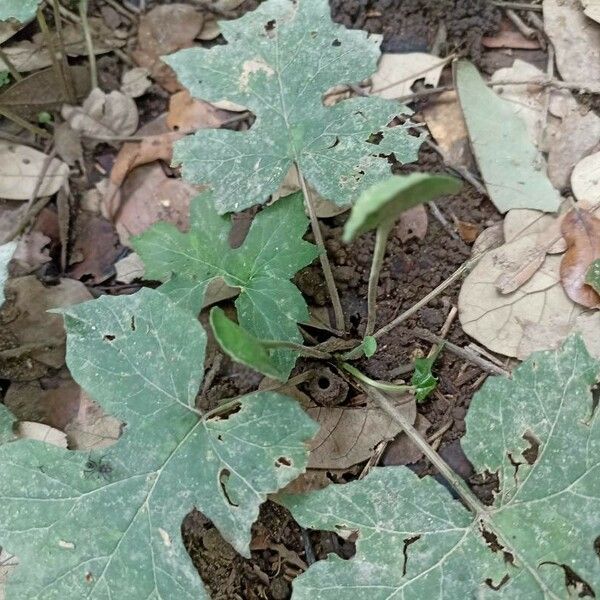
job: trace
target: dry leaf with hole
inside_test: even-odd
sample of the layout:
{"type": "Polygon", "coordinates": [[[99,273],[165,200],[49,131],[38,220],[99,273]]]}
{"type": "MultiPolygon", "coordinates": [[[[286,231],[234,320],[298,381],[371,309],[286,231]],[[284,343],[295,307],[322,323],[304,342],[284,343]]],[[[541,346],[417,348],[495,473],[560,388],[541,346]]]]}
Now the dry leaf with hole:
{"type": "Polygon", "coordinates": [[[597,152],[584,158],[577,163],[571,175],[571,188],[574,195],[579,202],[585,202],[591,205],[595,205],[600,203],[600,152],[597,152]]]}
{"type": "Polygon", "coordinates": [[[412,239],[424,239],[427,233],[428,225],[428,216],[426,208],[422,205],[418,205],[401,213],[395,226],[395,231],[400,240],[404,243],[412,239]]]}
{"type": "MultiPolygon", "coordinates": [[[[15,144],[8,142],[0,141],[0,197],[11,200],[27,200],[32,197],[48,158],[45,154],[28,146],[15,144]]],[[[68,165],[56,158],[52,158],[48,164],[36,197],[50,196],[56,193],[65,183],[68,179],[69,173],[68,165]]]]}
{"type": "Polygon", "coordinates": [[[437,56],[419,52],[415,53],[398,54],[383,53],[379,59],[377,72],[371,76],[372,84],[371,94],[390,99],[401,98],[411,94],[413,84],[418,80],[424,80],[425,84],[433,87],[437,86],[444,66],[443,61],[437,56]]]}
{"type": "Polygon", "coordinates": [[[107,94],[98,88],[94,88],[81,107],[65,105],[62,110],[62,115],[74,130],[82,132],[86,136],[97,139],[106,139],[126,137],[131,135],[136,131],[138,124],[138,114],[137,107],[133,99],[118,91],[113,91],[107,94]]]}
{"type": "Polygon", "coordinates": [[[180,90],[182,86],[178,82],[174,72],[162,61],[161,57],[194,45],[194,41],[203,28],[204,22],[204,16],[192,6],[178,3],[155,7],[141,17],[138,30],[138,45],[131,55],[138,65],[147,69],[153,79],[168,91],[173,92],[180,90]]]}
{"type": "Polygon", "coordinates": [[[182,91],[172,95],[169,101],[169,108],[166,119],[167,126],[170,130],[182,133],[191,133],[199,129],[208,128],[218,128],[227,120],[233,116],[230,112],[219,109],[208,103],[201,100],[193,99],[187,90],[182,91]]]}
{"type": "Polygon", "coordinates": [[[567,244],[567,250],[562,259],[560,273],[562,284],[568,296],[575,302],[589,308],[600,308],[600,295],[589,285],[585,281],[587,271],[593,261],[600,258],[600,220],[587,210],[574,208],[563,218],[561,230],[567,244]]]}
{"type": "Polygon", "coordinates": [[[132,98],[137,98],[146,93],[146,92],[152,84],[149,78],[149,71],[145,68],[141,67],[137,67],[126,71],[123,74],[121,82],[121,92],[132,98]]]}

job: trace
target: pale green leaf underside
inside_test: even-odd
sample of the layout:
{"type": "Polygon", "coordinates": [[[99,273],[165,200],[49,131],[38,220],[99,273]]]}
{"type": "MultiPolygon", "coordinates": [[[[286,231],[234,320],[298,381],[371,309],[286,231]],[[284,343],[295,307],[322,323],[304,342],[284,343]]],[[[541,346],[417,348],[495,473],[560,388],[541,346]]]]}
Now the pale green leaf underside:
{"type": "Polygon", "coordinates": [[[10,19],[15,19],[20,22],[23,23],[34,17],[38,6],[42,0],[0,0],[0,21],[4,21],[10,19]]]}
{"type": "Polygon", "coordinates": [[[513,208],[527,208],[550,212],[558,210],[561,196],[552,185],[546,173],[545,163],[540,169],[540,154],[530,138],[524,123],[514,112],[509,103],[498,96],[493,90],[488,87],[475,67],[467,61],[458,61],[456,73],[458,94],[469,133],[471,144],[491,200],[499,211],[503,213],[513,208]]]}
{"type": "Polygon", "coordinates": [[[5,301],[5,285],[8,279],[8,266],[16,249],[17,243],[16,241],[0,245],[0,307],[5,301]]]}
{"type": "Polygon", "coordinates": [[[593,544],[600,534],[600,432],[590,389],[598,377],[599,365],[591,359],[580,338],[570,338],[561,350],[536,354],[513,372],[513,379],[491,377],[471,402],[467,420],[467,434],[463,440],[465,452],[478,471],[498,472],[500,490],[493,505],[484,511],[484,526],[513,558],[513,564],[505,562],[502,550],[493,551],[481,534],[481,522],[457,501],[452,501],[446,489],[430,478],[419,479],[406,468],[377,469],[362,480],[344,486],[334,485],[308,496],[287,496],[282,500],[303,526],[318,529],[359,531],[356,556],[346,562],[334,557],[316,564],[294,582],[294,600],[326,600],[343,597],[365,600],[441,598],[447,600],[470,598],[494,598],[540,600],[576,597],[575,591],[566,587],[565,565],[597,595],[600,591],[600,564],[593,544]],[[525,460],[523,453],[530,445],[523,436],[539,441],[538,456],[525,460]],[[488,583],[502,586],[495,591],[488,583]]]}
{"type": "Polygon", "coordinates": [[[323,104],[323,95],[335,85],[359,82],[371,76],[376,69],[381,38],[331,22],[328,0],[269,0],[238,20],[220,22],[222,33],[229,43],[209,49],[193,48],[180,51],[165,59],[193,96],[211,101],[226,99],[248,107],[257,117],[250,131],[203,130],[176,143],[174,161],[183,165],[183,176],[191,182],[209,184],[215,193],[214,201],[219,213],[237,211],[266,201],[279,187],[291,165],[296,161],[307,180],[321,196],[338,204],[350,204],[359,192],[391,172],[386,155],[393,154],[402,163],[415,161],[421,140],[407,133],[408,124],[391,128],[386,127],[398,114],[410,114],[409,109],[393,101],[376,98],[354,98],[326,108],[323,104]],[[378,145],[367,141],[377,131],[383,136],[378,145]]]}
{"type": "Polygon", "coordinates": [[[192,410],[202,373],[206,337],[196,318],[156,291],[145,289],[132,296],[105,297],[64,310],[68,332],[68,363],[75,378],[101,405],[127,423],[122,438],[102,455],[91,457],[112,467],[106,478],[85,473],[88,454],[73,452],[30,440],[20,440],[0,446],[0,545],[19,557],[20,565],[8,581],[7,600],[60,599],[191,599],[208,597],[185,549],[180,533],[182,519],[194,507],[205,513],[239,552],[249,555],[250,528],[266,495],[285,485],[305,469],[307,458],[306,442],[315,432],[316,426],[291,399],[272,393],[257,393],[240,399],[240,409],[229,417],[202,419],[192,410]]]}
{"type": "MultiPolygon", "coordinates": [[[[294,194],[280,200],[257,215],[242,246],[232,250],[228,241],[231,225],[229,216],[219,216],[213,206],[212,192],[205,192],[192,202],[189,233],[182,233],[168,223],[159,223],[134,240],[133,245],[145,264],[147,277],[164,281],[175,275],[177,276],[160,289],[185,307],[200,309],[208,282],[221,276],[227,284],[240,289],[236,304],[239,324],[258,339],[281,340],[301,342],[302,338],[296,323],[308,320],[308,309],[300,292],[289,280],[299,270],[313,261],[318,254],[316,247],[302,240],[308,224],[300,194],[294,194]]],[[[272,354],[279,371],[287,377],[294,364],[297,354],[288,350],[277,350],[272,354]]]]}
{"type": "Polygon", "coordinates": [[[585,283],[591,286],[596,292],[600,294],[600,259],[599,259],[592,262],[587,270],[585,279],[585,283]]]}

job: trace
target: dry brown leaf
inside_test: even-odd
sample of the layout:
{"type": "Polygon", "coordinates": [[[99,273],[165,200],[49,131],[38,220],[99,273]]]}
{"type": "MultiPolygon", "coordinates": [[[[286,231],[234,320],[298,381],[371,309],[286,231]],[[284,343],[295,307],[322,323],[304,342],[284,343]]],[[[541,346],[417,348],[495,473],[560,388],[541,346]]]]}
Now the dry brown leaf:
{"type": "Polygon", "coordinates": [[[62,316],[47,312],[48,310],[66,306],[89,300],[93,298],[83,283],[70,279],[62,279],[58,285],[46,287],[34,276],[27,276],[9,281],[6,287],[7,301],[0,312],[2,351],[0,351],[0,376],[13,381],[30,381],[46,374],[50,368],[60,368],[64,363],[64,346],[65,336],[62,316]]]}
{"type": "Polygon", "coordinates": [[[18,438],[35,440],[66,449],[67,447],[67,437],[65,433],[42,423],[22,421],[18,423],[15,428],[15,433],[18,438]]]}
{"type": "Polygon", "coordinates": [[[600,308],[600,297],[592,287],[585,283],[585,277],[588,269],[592,262],[600,257],[600,220],[589,211],[574,208],[563,218],[561,230],[567,244],[567,250],[563,257],[560,268],[560,275],[563,287],[571,300],[588,308],[600,308]]]}
{"type": "Polygon", "coordinates": [[[423,117],[435,141],[445,153],[449,163],[454,165],[471,166],[473,161],[465,122],[455,91],[448,91],[441,94],[430,101],[422,111],[423,117]]]}
{"type": "Polygon", "coordinates": [[[62,116],[67,121],[73,129],[93,138],[100,139],[110,139],[116,137],[130,136],[136,131],[138,124],[138,114],[137,107],[133,99],[118,91],[113,91],[107,94],[98,88],[94,88],[81,107],[65,105],[62,110],[62,116]]]}
{"type": "Polygon", "coordinates": [[[571,175],[571,188],[574,195],[579,202],[586,202],[592,205],[600,204],[600,152],[596,152],[580,160],[575,167],[571,175]]]}
{"type": "Polygon", "coordinates": [[[140,257],[137,253],[133,252],[116,262],[114,266],[116,275],[115,277],[116,281],[128,284],[136,280],[143,278],[145,269],[142,261],[140,257]]]}
{"type": "Polygon", "coordinates": [[[426,84],[434,87],[438,84],[444,65],[440,57],[424,53],[413,53],[399,54],[383,53],[379,60],[377,72],[371,76],[372,84],[371,94],[390,99],[399,98],[412,94],[411,89],[416,80],[423,79],[426,84]]]}
{"type": "Polygon", "coordinates": [[[401,213],[396,225],[395,230],[397,235],[403,243],[413,239],[423,240],[427,234],[428,224],[428,216],[426,208],[421,204],[401,213]]]}
{"type": "Polygon", "coordinates": [[[493,36],[484,36],[481,41],[482,45],[487,48],[501,48],[524,49],[537,49],[541,47],[538,38],[528,38],[514,28],[511,22],[507,19],[502,19],[498,32],[493,36]]]}
{"type": "MultiPolygon", "coordinates": [[[[389,444],[382,458],[382,464],[386,466],[407,465],[416,463],[422,458],[423,454],[410,438],[406,434],[402,432],[389,444]]],[[[431,424],[427,418],[422,415],[417,414],[414,425],[415,429],[423,436],[425,437],[431,424]]]]}
{"type": "Polygon", "coordinates": [[[167,126],[170,130],[182,133],[190,133],[203,128],[218,128],[227,120],[233,116],[230,112],[215,108],[212,104],[199,100],[193,99],[186,89],[171,96],[169,103],[169,108],[166,119],[167,126]]]}
{"type": "Polygon", "coordinates": [[[204,16],[192,6],[178,3],[157,6],[141,17],[138,32],[138,44],[131,56],[139,66],[147,68],[152,78],[169,92],[176,92],[182,87],[177,80],[175,73],[162,61],[160,57],[194,45],[194,41],[203,28],[204,22],[204,16]]]}
{"type": "Polygon", "coordinates": [[[211,41],[217,38],[221,33],[219,24],[212,14],[205,14],[205,21],[202,29],[197,36],[198,39],[204,41],[211,41]]]}
{"type": "Polygon", "coordinates": [[[19,277],[27,275],[35,271],[41,266],[51,261],[48,248],[51,239],[42,233],[34,230],[22,236],[19,240],[11,262],[10,271],[12,277],[19,277]]]}
{"type": "Polygon", "coordinates": [[[470,244],[474,242],[477,238],[481,231],[479,226],[473,223],[460,220],[456,220],[456,227],[459,235],[464,242],[470,244]]]}
{"type": "Polygon", "coordinates": [[[133,98],[137,98],[145,94],[148,89],[152,84],[149,78],[149,71],[142,67],[136,67],[124,72],[121,81],[121,91],[126,95],[133,98]]]}
{"type": "Polygon", "coordinates": [[[83,158],[83,151],[80,132],[73,130],[68,122],[63,122],[56,125],[54,129],[54,143],[58,156],[66,163],[71,166],[78,162],[83,168],[84,163],[83,158]]]}

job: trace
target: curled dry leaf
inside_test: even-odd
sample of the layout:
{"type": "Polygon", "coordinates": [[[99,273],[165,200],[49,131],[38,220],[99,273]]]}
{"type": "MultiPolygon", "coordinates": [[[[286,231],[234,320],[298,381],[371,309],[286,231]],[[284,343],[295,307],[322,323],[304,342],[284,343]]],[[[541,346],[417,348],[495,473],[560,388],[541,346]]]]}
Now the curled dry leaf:
{"type": "Polygon", "coordinates": [[[138,124],[138,114],[136,105],[133,99],[118,91],[113,91],[107,94],[98,88],[94,88],[81,107],[65,105],[62,110],[62,116],[67,121],[73,129],[81,132],[88,137],[99,139],[109,139],[132,135],[136,131],[138,124]]]}
{"type": "Polygon", "coordinates": [[[567,250],[563,257],[560,268],[561,281],[568,296],[575,302],[589,308],[600,308],[600,295],[585,281],[587,272],[591,264],[600,257],[600,220],[587,210],[574,208],[563,219],[561,230],[567,244],[567,250]]]}
{"type": "Polygon", "coordinates": [[[178,3],[157,6],[141,17],[138,32],[138,45],[131,55],[138,65],[147,69],[153,79],[168,91],[173,92],[180,90],[182,86],[178,82],[175,73],[161,59],[161,57],[194,45],[194,41],[203,28],[204,22],[204,16],[192,6],[178,3]]]}
{"type": "Polygon", "coordinates": [[[27,200],[33,195],[41,174],[45,171],[36,197],[50,196],[56,193],[68,179],[69,169],[67,165],[59,159],[53,158],[48,162],[48,156],[28,146],[15,144],[8,142],[0,141],[0,197],[11,200],[27,200]]]}
{"type": "Polygon", "coordinates": [[[125,72],[122,77],[121,84],[121,91],[126,95],[130,97],[135,98],[142,96],[152,84],[149,78],[149,71],[142,67],[136,67],[125,72]]]}

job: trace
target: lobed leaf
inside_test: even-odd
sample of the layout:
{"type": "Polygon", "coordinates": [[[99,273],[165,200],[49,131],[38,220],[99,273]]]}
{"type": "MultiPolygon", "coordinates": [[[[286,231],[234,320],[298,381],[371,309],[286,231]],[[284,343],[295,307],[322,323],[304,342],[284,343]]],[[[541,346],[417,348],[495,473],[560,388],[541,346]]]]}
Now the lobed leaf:
{"type": "Polygon", "coordinates": [[[34,17],[38,6],[42,0],[2,0],[0,3],[0,21],[5,21],[10,19],[14,19],[22,23],[24,23],[34,17]]]}
{"type": "Polygon", "coordinates": [[[62,310],[68,331],[67,361],[75,379],[105,408],[127,423],[122,437],[101,456],[66,450],[30,440],[19,440],[0,446],[0,544],[19,558],[19,566],[7,583],[7,600],[42,598],[68,600],[122,598],[135,599],[208,598],[180,537],[182,519],[194,506],[204,513],[239,552],[249,557],[250,528],[266,496],[287,484],[306,468],[308,450],[305,443],[314,435],[316,427],[293,400],[272,392],[256,393],[239,399],[232,414],[201,418],[193,407],[202,376],[206,336],[195,317],[155,290],[144,289],[132,296],[106,297],[62,310]],[[103,471],[91,468],[89,461],[103,465],[103,471]]]}
{"type": "Polygon", "coordinates": [[[341,596],[361,600],[444,598],[562,599],[579,595],[596,596],[600,591],[600,567],[597,554],[597,541],[600,534],[600,431],[598,414],[591,390],[598,378],[600,365],[591,358],[579,337],[570,338],[560,350],[537,353],[515,370],[512,378],[490,377],[472,401],[467,418],[467,433],[461,444],[477,471],[496,473],[500,485],[492,506],[481,506],[475,515],[451,497],[447,490],[430,477],[420,479],[407,468],[383,468],[372,471],[365,479],[345,485],[333,485],[307,496],[283,496],[281,500],[302,526],[345,533],[358,532],[356,556],[345,562],[334,555],[314,565],[294,582],[294,600],[330,600],[341,596]]]}
{"type": "Polygon", "coordinates": [[[386,126],[398,115],[411,113],[409,109],[395,102],[376,97],[350,99],[328,107],[323,104],[324,93],[337,84],[359,83],[376,71],[381,37],[332,23],[328,0],[269,0],[239,19],[221,22],[221,31],[228,43],[211,49],[189,48],[164,58],[193,96],[210,101],[228,100],[246,107],[257,116],[250,131],[201,130],[175,144],[174,161],[183,165],[183,176],[191,182],[209,184],[214,191],[214,202],[219,213],[241,210],[264,202],[277,191],[291,166],[296,163],[307,180],[321,196],[338,204],[350,204],[357,194],[390,172],[387,157],[393,154],[402,163],[415,161],[421,139],[408,134],[409,123],[391,128],[386,126]]]}
{"type": "MultiPolygon", "coordinates": [[[[238,248],[232,250],[228,240],[232,222],[228,216],[219,216],[213,206],[211,192],[205,192],[192,202],[189,233],[182,233],[171,224],[159,223],[134,240],[133,245],[146,265],[146,276],[164,281],[175,275],[161,290],[179,303],[198,312],[202,306],[207,285],[218,276],[229,285],[241,289],[236,303],[239,325],[259,339],[301,342],[302,338],[296,323],[308,320],[308,309],[300,291],[289,281],[298,270],[311,263],[318,254],[315,246],[301,239],[309,223],[304,213],[302,197],[297,193],[281,199],[257,215],[243,244],[238,248]]],[[[295,352],[288,350],[277,350],[271,355],[280,374],[289,375],[297,356],[295,352]]]]}

